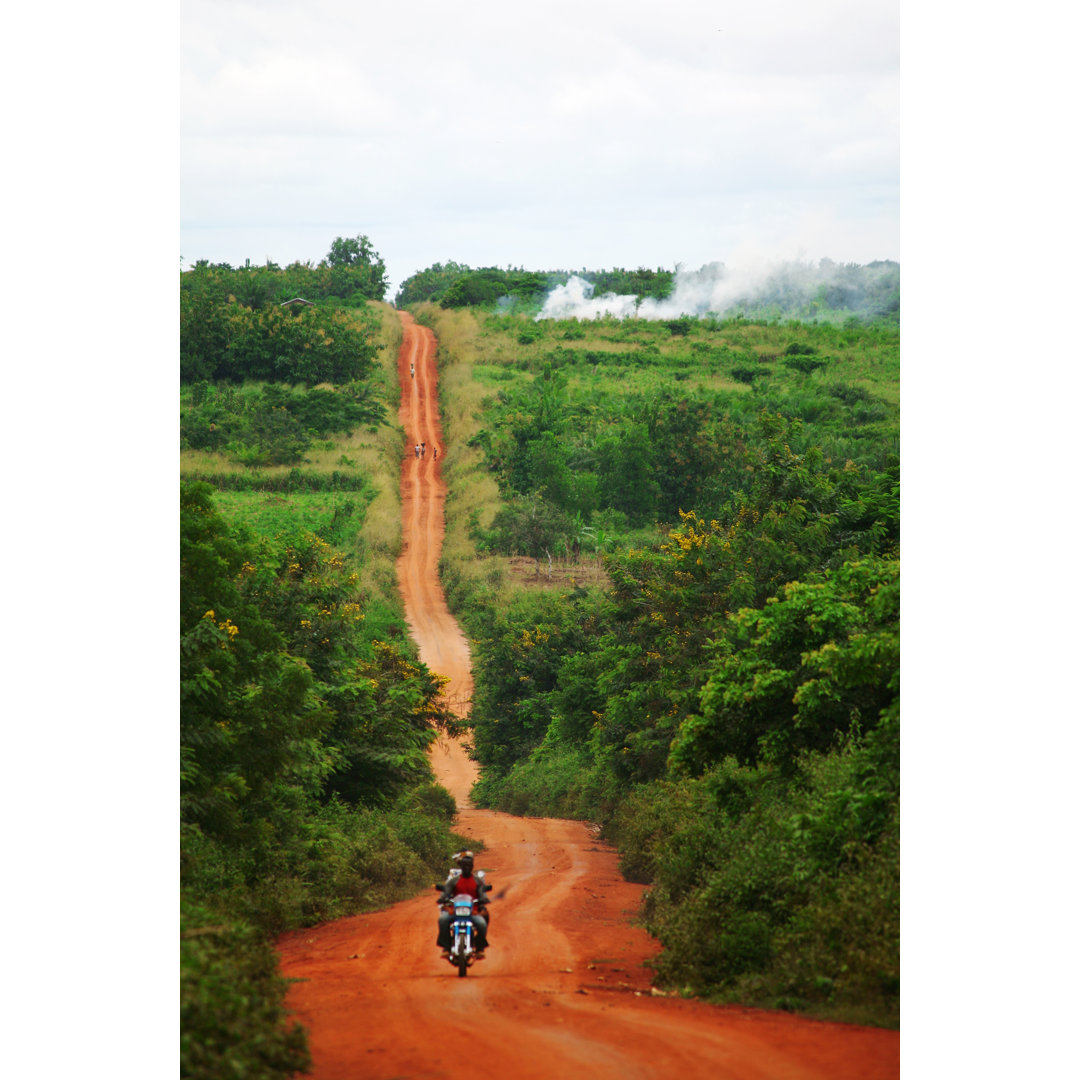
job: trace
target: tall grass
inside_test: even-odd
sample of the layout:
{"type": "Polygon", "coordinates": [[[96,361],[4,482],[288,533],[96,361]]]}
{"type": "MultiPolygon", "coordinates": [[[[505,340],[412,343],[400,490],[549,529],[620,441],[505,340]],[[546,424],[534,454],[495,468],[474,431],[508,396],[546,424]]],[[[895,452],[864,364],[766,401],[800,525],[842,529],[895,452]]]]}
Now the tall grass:
{"type": "Polygon", "coordinates": [[[468,309],[444,310],[428,303],[418,307],[417,317],[433,329],[438,339],[439,403],[444,443],[440,461],[449,491],[445,508],[446,526],[440,570],[450,609],[457,611],[478,592],[489,595],[506,587],[508,560],[500,556],[479,558],[470,533],[475,524],[487,529],[502,503],[497,482],[484,465],[482,449],[467,445],[480,428],[484,398],[490,393],[475,375],[474,359],[479,333],[476,316],[468,309]]]}
{"type": "Polygon", "coordinates": [[[300,492],[259,494],[220,490],[215,496],[215,506],[228,519],[250,528],[254,533],[271,537],[290,534],[298,530],[311,531],[335,545],[347,544],[363,522],[367,500],[350,492],[300,492]]]}

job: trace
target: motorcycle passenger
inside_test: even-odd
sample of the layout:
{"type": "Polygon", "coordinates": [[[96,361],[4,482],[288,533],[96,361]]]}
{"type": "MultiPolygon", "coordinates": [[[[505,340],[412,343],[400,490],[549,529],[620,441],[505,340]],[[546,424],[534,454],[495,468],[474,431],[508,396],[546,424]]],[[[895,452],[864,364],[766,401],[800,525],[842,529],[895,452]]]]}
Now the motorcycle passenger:
{"type": "MultiPolygon", "coordinates": [[[[486,896],[488,887],[482,870],[473,875],[474,857],[472,850],[464,850],[453,856],[458,868],[451,870],[438,900],[441,909],[452,900],[454,895],[465,894],[474,897],[476,901],[473,917],[475,960],[483,959],[487,943],[487,917],[486,896]]],[[[443,951],[443,956],[447,958],[451,946],[450,927],[454,917],[452,911],[440,910],[437,944],[443,951]]]]}

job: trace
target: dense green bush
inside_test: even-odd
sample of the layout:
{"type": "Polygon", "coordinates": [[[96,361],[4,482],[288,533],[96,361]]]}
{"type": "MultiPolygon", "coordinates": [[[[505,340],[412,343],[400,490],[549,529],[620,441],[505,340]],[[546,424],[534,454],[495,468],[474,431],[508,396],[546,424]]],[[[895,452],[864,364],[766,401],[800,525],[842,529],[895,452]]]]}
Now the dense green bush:
{"type": "Polygon", "coordinates": [[[471,271],[467,265],[450,261],[446,263],[436,263],[424,270],[416,272],[404,281],[394,300],[396,306],[400,307],[425,301],[439,301],[448,289],[458,278],[471,271]]]}
{"type": "Polygon", "coordinates": [[[628,799],[613,827],[631,867],[639,866],[654,882],[645,906],[646,921],[665,947],[656,964],[663,984],[773,1007],[808,1007],[827,1014],[894,1024],[898,1019],[899,896],[896,804],[899,768],[893,720],[877,744],[855,741],[844,749],[803,759],[797,779],[786,779],[770,769],[742,767],[729,758],[697,780],[667,784],[659,799],[646,788],[628,799]]]}
{"type": "Polygon", "coordinates": [[[883,711],[896,703],[899,693],[899,563],[871,557],[788,584],[762,608],[741,609],[730,617],[727,631],[710,649],[699,713],[685,718],[671,746],[672,768],[699,772],[710,763],[731,754],[743,761],[769,760],[786,767],[805,749],[825,750],[850,731],[866,731],[876,725],[883,711]]]}
{"type": "Polygon", "coordinates": [[[483,774],[472,794],[483,804],[508,813],[550,817],[593,818],[600,816],[598,809],[610,802],[597,782],[599,778],[593,770],[590,756],[585,749],[556,743],[545,738],[543,747],[517,762],[502,776],[493,771],[483,774]]]}
{"type": "Polygon", "coordinates": [[[280,1080],[309,1069],[311,1060],[303,1027],[288,1020],[284,1005],[287,982],[278,973],[276,956],[263,935],[238,919],[223,921],[221,914],[185,901],[181,906],[180,991],[181,1016],[180,1075],[189,1080],[280,1080]]]}
{"type": "Polygon", "coordinates": [[[804,375],[809,375],[821,368],[825,367],[827,363],[827,358],[802,355],[794,355],[790,356],[786,356],[783,361],[786,365],[798,371],[804,375]]]}
{"type": "Polygon", "coordinates": [[[313,386],[323,382],[342,384],[367,378],[372,371],[378,346],[374,343],[376,320],[364,307],[344,311],[331,304],[284,305],[272,303],[256,306],[243,305],[222,281],[220,272],[200,267],[183,275],[180,296],[180,382],[266,380],[313,386]]]}
{"type": "Polygon", "coordinates": [[[512,499],[497,511],[490,528],[485,532],[477,530],[474,534],[483,549],[510,555],[525,555],[539,559],[550,553],[564,554],[572,542],[573,524],[568,514],[539,495],[512,499]]]}
{"type": "Polygon", "coordinates": [[[517,271],[503,271],[492,267],[473,271],[464,270],[442,293],[438,303],[445,308],[456,308],[468,306],[490,306],[504,296],[527,301],[540,302],[547,288],[547,275],[517,271]]]}
{"type": "Polygon", "coordinates": [[[752,368],[737,366],[732,368],[730,373],[733,379],[744,384],[751,385],[755,379],[769,375],[766,370],[759,368],[752,368]]]}
{"type": "Polygon", "coordinates": [[[213,384],[203,381],[194,384],[182,402],[180,423],[181,449],[220,451],[236,462],[252,468],[299,463],[316,438],[335,433],[351,434],[354,428],[362,426],[371,431],[386,421],[386,405],[376,399],[372,384],[354,381],[332,389],[320,387],[304,391],[277,384],[250,384],[240,387],[227,383],[213,384]]]}

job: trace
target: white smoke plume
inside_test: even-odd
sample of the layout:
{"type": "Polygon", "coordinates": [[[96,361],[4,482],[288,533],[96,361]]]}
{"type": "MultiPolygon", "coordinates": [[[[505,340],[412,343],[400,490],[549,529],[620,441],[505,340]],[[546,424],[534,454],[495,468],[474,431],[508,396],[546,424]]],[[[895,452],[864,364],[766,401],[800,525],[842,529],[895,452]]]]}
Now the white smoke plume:
{"type": "Polygon", "coordinates": [[[549,294],[537,319],[565,319],[570,318],[589,319],[606,314],[610,314],[620,318],[636,314],[637,297],[630,295],[605,294],[599,297],[593,297],[594,285],[574,274],[565,285],[555,287],[549,294]]]}
{"type": "Polygon", "coordinates": [[[634,316],[654,320],[711,314],[722,315],[733,308],[749,308],[772,304],[785,309],[808,303],[827,289],[851,284],[853,271],[859,275],[864,286],[868,279],[899,269],[894,263],[873,264],[869,267],[845,266],[823,258],[819,264],[794,262],[749,263],[735,271],[718,262],[712,262],[695,271],[676,270],[671,295],[663,300],[608,293],[598,297],[593,295],[593,285],[576,275],[550,292],[537,319],[593,318],[606,314],[621,318],[634,316]]]}

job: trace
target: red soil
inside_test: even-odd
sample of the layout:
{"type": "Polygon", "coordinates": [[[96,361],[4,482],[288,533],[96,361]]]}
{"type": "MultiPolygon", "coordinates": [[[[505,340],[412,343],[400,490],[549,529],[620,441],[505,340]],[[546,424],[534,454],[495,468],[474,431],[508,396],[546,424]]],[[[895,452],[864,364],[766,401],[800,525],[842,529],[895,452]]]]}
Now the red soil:
{"type": "MultiPolygon", "coordinates": [[[[293,1012],[308,1027],[316,1080],[461,1076],[466,1068],[480,1068],[486,1076],[547,1080],[573,1070],[620,1079],[680,1076],[688,1080],[882,1080],[899,1076],[898,1032],[808,1020],[782,1013],[710,1005],[653,994],[645,962],[658,951],[655,942],[631,921],[643,890],[620,879],[614,851],[599,843],[586,823],[520,817],[469,808],[468,792],[477,771],[459,744],[440,738],[431,755],[436,774],[462,806],[457,829],[486,842],[477,864],[488,872],[494,893],[488,957],[462,980],[435,948],[436,910],[434,891],[386,910],[284,935],[278,943],[283,973],[296,980],[287,999],[293,1012]]],[[[401,472],[405,545],[398,569],[409,624],[425,664],[450,679],[446,696],[463,716],[472,691],[467,642],[447,609],[436,572],[443,534],[441,460],[445,452],[437,411],[434,335],[402,312],[405,335],[399,358],[402,398],[400,417],[409,441],[401,472]],[[417,460],[411,447],[419,440],[428,443],[425,457],[417,460]]]]}

